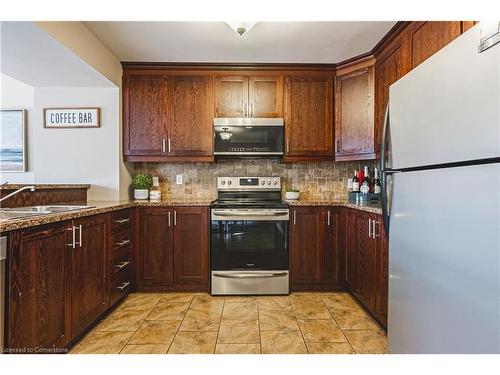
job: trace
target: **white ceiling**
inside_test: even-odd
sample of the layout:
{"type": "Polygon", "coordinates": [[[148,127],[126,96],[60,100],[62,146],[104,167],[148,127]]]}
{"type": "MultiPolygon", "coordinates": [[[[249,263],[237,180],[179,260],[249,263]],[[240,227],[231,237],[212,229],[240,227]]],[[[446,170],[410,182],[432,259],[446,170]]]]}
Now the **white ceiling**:
{"type": "Polygon", "coordinates": [[[33,22],[5,22],[0,22],[0,67],[1,72],[30,86],[39,87],[115,87],[115,85],[72,52],[53,38],[33,22]]]}
{"type": "Polygon", "coordinates": [[[103,22],[84,22],[89,29],[122,61],[161,62],[240,62],[263,63],[336,63],[371,50],[382,37],[388,32],[395,22],[358,21],[354,22],[260,22],[248,33],[241,37],[223,22],[103,22]]]}

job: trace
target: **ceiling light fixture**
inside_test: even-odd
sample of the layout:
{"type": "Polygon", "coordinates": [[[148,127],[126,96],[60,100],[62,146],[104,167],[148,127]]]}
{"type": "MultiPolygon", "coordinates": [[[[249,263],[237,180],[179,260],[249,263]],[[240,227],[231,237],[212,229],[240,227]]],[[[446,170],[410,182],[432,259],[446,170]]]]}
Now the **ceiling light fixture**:
{"type": "Polygon", "coordinates": [[[255,26],[257,22],[253,22],[233,21],[226,21],[230,28],[234,30],[236,32],[241,36],[242,36],[246,33],[247,33],[255,26]]]}

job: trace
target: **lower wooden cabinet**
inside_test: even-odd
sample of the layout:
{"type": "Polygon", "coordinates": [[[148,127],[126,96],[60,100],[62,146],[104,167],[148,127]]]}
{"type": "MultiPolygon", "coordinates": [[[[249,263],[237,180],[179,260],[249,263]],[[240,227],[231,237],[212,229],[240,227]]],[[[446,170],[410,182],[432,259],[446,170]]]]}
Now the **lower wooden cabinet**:
{"type": "Polygon", "coordinates": [[[290,241],[291,263],[290,267],[291,277],[291,290],[331,290],[343,288],[343,265],[341,255],[341,250],[337,242],[337,226],[339,221],[337,209],[332,207],[308,206],[291,208],[290,241]]]}
{"type": "Polygon", "coordinates": [[[7,324],[6,346],[14,353],[27,349],[65,347],[71,339],[71,308],[72,290],[71,285],[72,273],[70,260],[72,248],[67,246],[71,241],[72,222],[61,222],[57,223],[10,232],[8,236],[8,265],[7,324]]]}
{"type": "MultiPolygon", "coordinates": [[[[115,296],[111,304],[124,297],[123,293],[116,298],[110,278],[114,272],[110,267],[110,245],[117,230],[130,230],[130,219],[113,224],[112,216],[127,214],[130,210],[117,213],[103,214],[13,231],[8,233],[8,266],[6,311],[6,348],[14,353],[18,350],[24,353],[59,351],[67,347],[95,324],[106,312],[110,306],[110,295],[115,296]]],[[[130,256],[127,261],[131,262],[130,256]]]]}
{"type": "Polygon", "coordinates": [[[140,210],[139,216],[140,228],[140,245],[137,252],[137,287],[141,290],[191,290],[208,291],[208,240],[209,232],[208,223],[209,207],[192,206],[190,207],[173,207],[169,208],[159,207],[144,208],[140,210]]]}
{"type": "Polygon", "coordinates": [[[346,281],[346,287],[367,310],[386,328],[387,322],[388,280],[388,257],[387,240],[383,228],[381,216],[358,210],[350,209],[342,209],[343,222],[342,235],[342,243],[345,249],[346,281]]]}

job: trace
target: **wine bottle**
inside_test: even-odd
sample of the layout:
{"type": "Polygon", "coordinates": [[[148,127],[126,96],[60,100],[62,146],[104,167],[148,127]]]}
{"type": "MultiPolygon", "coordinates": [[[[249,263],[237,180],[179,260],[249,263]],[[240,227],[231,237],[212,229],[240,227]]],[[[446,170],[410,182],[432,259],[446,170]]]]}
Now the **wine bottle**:
{"type": "Polygon", "coordinates": [[[378,170],[379,169],[375,168],[374,173],[374,179],[373,183],[374,189],[374,193],[378,194],[381,193],[381,185],[379,177],[378,170]]]}
{"type": "Polygon", "coordinates": [[[359,192],[360,190],[360,184],[359,182],[357,170],[355,170],[354,173],[354,175],[352,183],[352,191],[355,192],[359,192]]]}
{"type": "Polygon", "coordinates": [[[364,168],[364,176],[361,187],[360,188],[361,193],[366,194],[368,194],[370,191],[370,185],[368,168],[366,165],[364,168]]]}

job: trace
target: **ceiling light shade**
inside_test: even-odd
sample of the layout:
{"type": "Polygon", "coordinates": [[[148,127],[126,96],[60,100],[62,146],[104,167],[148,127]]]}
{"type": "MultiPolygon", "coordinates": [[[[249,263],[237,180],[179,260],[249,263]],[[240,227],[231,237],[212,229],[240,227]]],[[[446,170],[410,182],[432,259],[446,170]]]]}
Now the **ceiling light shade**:
{"type": "Polygon", "coordinates": [[[253,22],[235,21],[226,21],[227,24],[236,32],[241,36],[242,36],[246,33],[247,33],[255,26],[257,22],[253,22]]]}

